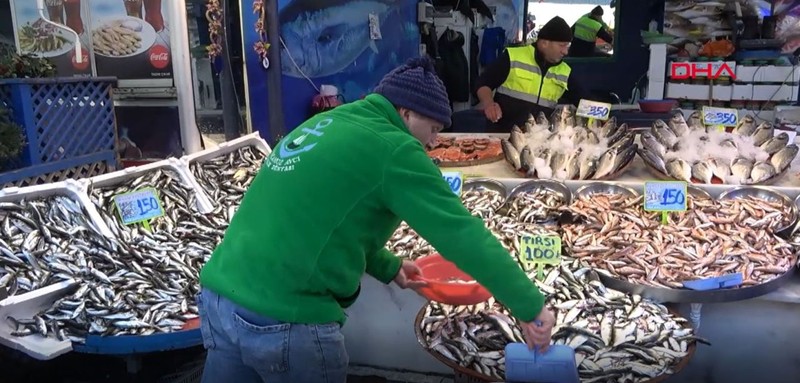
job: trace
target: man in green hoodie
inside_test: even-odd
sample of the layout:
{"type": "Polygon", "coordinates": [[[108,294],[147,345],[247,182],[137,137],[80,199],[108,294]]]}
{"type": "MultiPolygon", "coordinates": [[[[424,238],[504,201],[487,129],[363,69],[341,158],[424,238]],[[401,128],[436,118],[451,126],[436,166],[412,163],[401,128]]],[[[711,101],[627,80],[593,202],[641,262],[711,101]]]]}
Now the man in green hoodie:
{"type": "Polygon", "coordinates": [[[203,383],[246,382],[310,383],[346,381],[348,358],[340,328],[345,322],[344,309],[355,301],[360,291],[360,280],[365,272],[383,283],[395,282],[400,288],[416,288],[424,285],[414,264],[396,257],[383,246],[403,219],[444,256],[483,285],[519,319],[527,344],[546,351],[555,319],[545,306],[543,296],[480,219],[472,216],[442,178],[441,172],[427,155],[423,146],[433,143],[438,132],[451,124],[451,110],[445,89],[428,59],[413,59],[387,75],[368,97],[315,116],[288,134],[270,154],[248,190],[223,239],[199,275],[202,289],[198,299],[203,340],[208,353],[203,378],[203,383]]]}

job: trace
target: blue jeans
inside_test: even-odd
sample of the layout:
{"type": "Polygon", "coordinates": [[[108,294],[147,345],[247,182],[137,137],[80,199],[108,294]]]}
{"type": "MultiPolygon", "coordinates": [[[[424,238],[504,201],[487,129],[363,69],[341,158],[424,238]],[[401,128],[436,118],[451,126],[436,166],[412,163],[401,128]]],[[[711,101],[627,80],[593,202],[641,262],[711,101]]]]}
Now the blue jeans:
{"type": "Polygon", "coordinates": [[[254,313],[209,290],[204,288],[197,297],[204,346],[208,351],[201,383],[345,383],[347,378],[348,357],[339,324],[335,322],[317,325],[285,323],[254,313]]]}

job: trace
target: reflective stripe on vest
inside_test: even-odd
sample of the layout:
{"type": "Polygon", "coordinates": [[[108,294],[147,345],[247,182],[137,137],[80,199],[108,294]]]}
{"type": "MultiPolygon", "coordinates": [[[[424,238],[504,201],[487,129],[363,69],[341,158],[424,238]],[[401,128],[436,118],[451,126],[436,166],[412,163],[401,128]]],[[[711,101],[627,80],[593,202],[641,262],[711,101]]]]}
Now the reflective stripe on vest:
{"type": "Polygon", "coordinates": [[[508,77],[505,81],[496,91],[501,94],[549,108],[554,108],[568,88],[568,79],[571,72],[571,68],[566,63],[562,62],[550,68],[543,78],[541,69],[535,61],[535,47],[530,46],[507,48],[510,60],[510,68],[508,77]]]}
{"type": "Polygon", "coordinates": [[[589,42],[595,42],[597,37],[597,33],[602,29],[602,24],[586,15],[583,15],[575,24],[575,30],[574,37],[581,40],[589,42]]]}

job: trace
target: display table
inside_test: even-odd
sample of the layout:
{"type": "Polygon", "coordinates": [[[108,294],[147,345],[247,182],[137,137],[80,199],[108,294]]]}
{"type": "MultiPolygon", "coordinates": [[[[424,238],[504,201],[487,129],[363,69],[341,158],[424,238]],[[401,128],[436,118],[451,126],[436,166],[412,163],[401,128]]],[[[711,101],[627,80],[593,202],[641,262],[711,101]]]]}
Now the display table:
{"type": "MultiPolygon", "coordinates": [[[[767,295],[744,301],[703,305],[701,326],[698,334],[711,342],[713,346],[699,346],[693,359],[685,369],[667,381],[697,383],[713,380],[734,383],[759,381],[768,376],[771,383],[796,382],[800,369],[794,358],[800,354],[800,344],[789,340],[785,335],[800,330],[800,322],[793,319],[800,316],[800,277],[796,275],[787,285],[767,295]],[[761,352],[753,353],[753,344],[757,344],[761,352]],[[750,363],[740,363],[745,355],[750,363]]],[[[344,330],[351,364],[373,366],[385,369],[412,371],[421,373],[452,374],[451,370],[432,357],[417,343],[413,326],[415,316],[426,300],[413,292],[397,288],[394,284],[384,285],[369,277],[362,279],[362,297],[347,311],[348,317],[344,330]]],[[[479,166],[444,168],[449,171],[461,171],[466,177],[519,178],[506,162],[503,160],[479,166]]],[[[794,199],[800,193],[800,174],[795,170],[790,170],[770,188],[779,189],[794,199]]],[[[638,157],[634,163],[618,181],[640,183],[653,177],[638,157]]],[[[689,318],[690,306],[686,304],[677,307],[685,317],[689,318]]],[[[463,136],[468,134],[453,133],[444,136],[463,136]]],[[[502,137],[506,135],[486,134],[485,136],[502,137]]],[[[800,164],[793,164],[793,169],[800,169],[800,164]]],[[[430,382],[439,382],[441,378],[433,378],[430,382]]]]}

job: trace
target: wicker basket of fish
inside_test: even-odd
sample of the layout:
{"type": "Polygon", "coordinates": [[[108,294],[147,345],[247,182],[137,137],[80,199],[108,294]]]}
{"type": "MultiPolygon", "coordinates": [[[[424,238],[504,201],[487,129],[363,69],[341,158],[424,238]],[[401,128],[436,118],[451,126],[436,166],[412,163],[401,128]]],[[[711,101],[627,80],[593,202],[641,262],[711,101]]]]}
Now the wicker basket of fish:
{"type": "Polygon", "coordinates": [[[198,184],[209,197],[214,208],[208,216],[217,228],[224,230],[227,226],[236,210],[239,206],[243,197],[271,150],[268,145],[257,132],[222,144],[217,148],[186,156],[182,160],[188,165],[190,172],[198,184]]]}
{"type": "Polygon", "coordinates": [[[2,236],[0,236],[0,257],[3,265],[0,269],[0,286],[5,292],[6,296],[12,296],[36,290],[61,281],[72,279],[72,271],[64,272],[62,258],[70,258],[75,254],[85,254],[90,252],[93,246],[83,238],[82,233],[89,232],[99,236],[111,235],[108,229],[102,222],[101,217],[82,192],[79,185],[70,179],[69,181],[21,188],[12,187],[0,190],[0,222],[2,222],[2,236]],[[51,251],[51,246],[55,246],[60,251],[51,251]]]}
{"type": "Polygon", "coordinates": [[[616,179],[631,165],[636,154],[635,134],[629,130],[626,124],[617,125],[614,117],[604,123],[599,121],[591,121],[575,115],[575,108],[571,106],[558,106],[548,122],[545,115],[540,113],[536,118],[531,117],[522,127],[513,127],[508,139],[502,139],[501,144],[507,163],[520,175],[528,178],[570,180],[605,180],[616,179]]]}
{"type": "MultiPolygon", "coordinates": [[[[198,291],[198,277],[200,269],[222,237],[223,232],[210,227],[198,211],[199,199],[197,190],[185,180],[191,179],[175,164],[176,160],[163,163],[157,163],[92,178],[87,185],[89,199],[110,231],[110,235],[99,234],[94,229],[78,230],[72,235],[80,241],[74,247],[53,255],[54,259],[48,265],[54,273],[72,278],[79,283],[76,291],[54,302],[51,307],[32,318],[13,318],[18,321],[48,324],[43,331],[21,334],[35,336],[65,336],[77,343],[92,343],[94,350],[102,348],[98,337],[127,335],[144,336],[175,333],[178,338],[185,329],[196,327],[192,321],[197,319],[197,309],[194,298],[198,291]],[[133,226],[123,225],[116,214],[113,200],[113,196],[144,187],[151,187],[158,190],[165,212],[164,216],[151,220],[152,232],[133,226]]],[[[161,350],[135,347],[138,352],[161,350]]],[[[162,349],[170,349],[175,346],[165,342],[162,349]]],[[[198,336],[195,342],[183,346],[195,345],[200,341],[198,336]]]]}
{"type": "Polygon", "coordinates": [[[748,194],[746,198],[714,201],[704,193],[693,192],[689,194],[687,212],[669,213],[669,225],[660,224],[659,213],[643,211],[643,197],[618,193],[610,194],[595,193],[590,198],[581,196],[564,210],[577,219],[563,226],[563,243],[568,253],[599,271],[604,282],[610,287],[665,302],[719,302],[746,299],[765,294],[784,284],[796,263],[795,247],[775,233],[795,221],[796,209],[784,209],[779,197],[766,198],[756,193],[748,194]],[[741,272],[744,281],[738,288],[704,291],[688,290],[682,282],[722,276],[741,272]]]}
{"type": "MultiPolygon", "coordinates": [[[[687,321],[659,304],[652,303],[635,295],[628,295],[605,287],[588,268],[581,268],[577,261],[548,269],[545,281],[535,281],[546,297],[546,305],[555,311],[556,320],[552,338],[554,344],[568,345],[575,350],[576,363],[582,381],[603,382],[659,382],[680,371],[692,358],[697,342],[708,343],[695,335],[687,321]]],[[[503,381],[505,373],[504,347],[510,342],[525,342],[517,323],[506,308],[493,299],[475,306],[451,306],[430,302],[420,310],[415,321],[415,330],[419,344],[436,358],[456,371],[484,382],[503,381]]]]}
{"type": "Polygon", "coordinates": [[[657,120],[650,131],[641,134],[641,145],[638,149],[639,154],[651,172],[658,178],[681,180],[696,183],[767,185],[777,182],[790,168],[792,162],[798,154],[798,146],[789,142],[789,136],[785,132],[775,135],[775,130],[771,123],[765,122],[757,125],[753,117],[749,115],[742,117],[737,126],[730,132],[720,131],[713,127],[705,127],[701,122],[700,113],[694,112],[686,121],[682,113],[678,112],[667,122],[657,120]]]}

